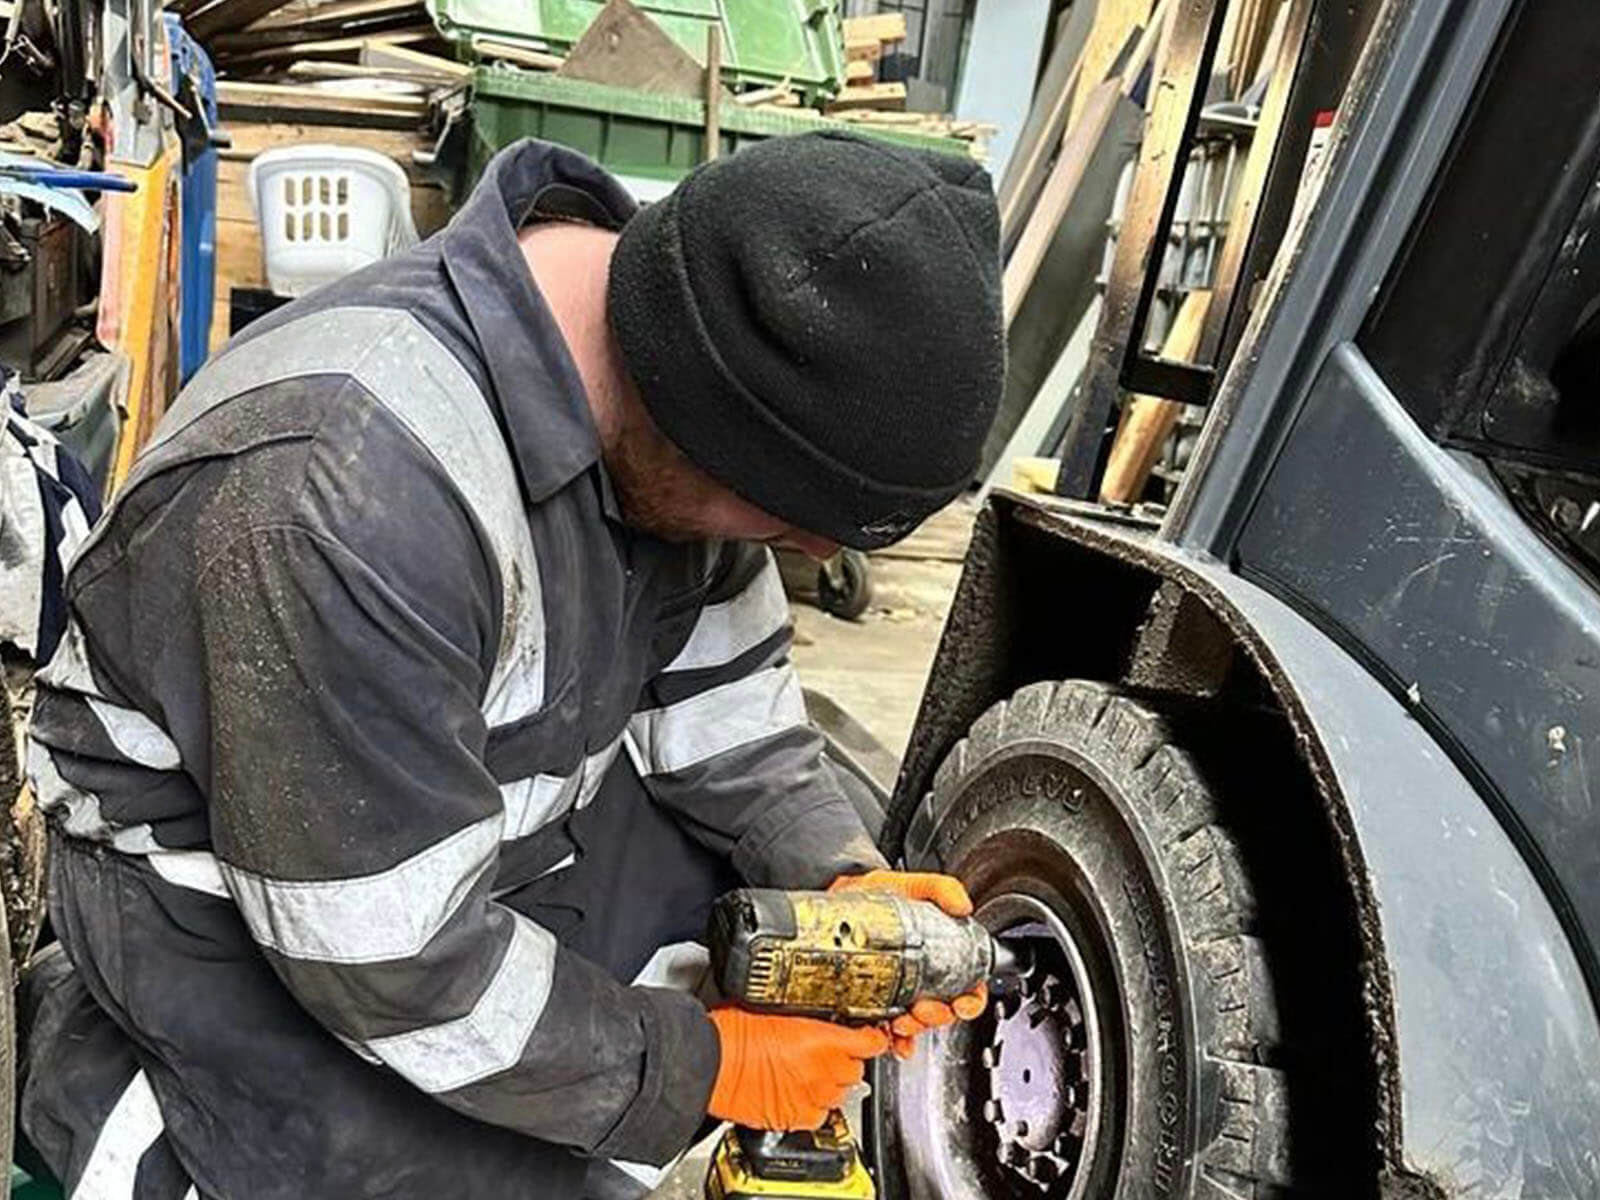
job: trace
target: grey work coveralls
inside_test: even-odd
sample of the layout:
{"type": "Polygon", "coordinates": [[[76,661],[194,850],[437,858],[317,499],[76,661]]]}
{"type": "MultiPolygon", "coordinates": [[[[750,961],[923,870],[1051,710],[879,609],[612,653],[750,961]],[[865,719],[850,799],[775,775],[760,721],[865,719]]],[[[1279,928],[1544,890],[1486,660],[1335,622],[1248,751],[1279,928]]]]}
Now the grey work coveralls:
{"type": "Polygon", "coordinates": [[[689,996],[627,985],[659,946],[697,936],[714,892],[735,882],[811,887],[882,861],[824,760],[788,661],[788,610],[765,548],[660,542],[621,523],[579,378],[518,250],[514,231],[528,219],[562,218],[620,227],[633,207],[617,183],[577,154],[528,141],[502,152],[449,228],[412,251],[320,290],[251,327],[187,388],[70,573],[70,631],[40,683],[31,771],[54,828],[53,918],[68,955],[31,985],[24,1130],[79,1196],[271,1198],[576,1196],[588,1156],[659,1163],[681,1149],[699,1127],[719,1060],[715,1031],[689,996]]]}

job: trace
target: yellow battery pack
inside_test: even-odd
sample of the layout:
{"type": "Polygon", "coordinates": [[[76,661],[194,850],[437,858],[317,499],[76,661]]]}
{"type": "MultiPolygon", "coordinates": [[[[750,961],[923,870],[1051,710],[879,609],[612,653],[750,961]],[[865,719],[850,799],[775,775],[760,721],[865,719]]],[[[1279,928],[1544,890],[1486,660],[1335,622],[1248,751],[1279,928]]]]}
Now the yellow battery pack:
{"type": "Polygon", "coordinates": [[[705,1188],[706,1200],[876,1200],[876,1190],[842,1115],[836,1112],[821,1130],[779,1135],[731,1127],[721,1138],[712,1157],[705,1188]]]}

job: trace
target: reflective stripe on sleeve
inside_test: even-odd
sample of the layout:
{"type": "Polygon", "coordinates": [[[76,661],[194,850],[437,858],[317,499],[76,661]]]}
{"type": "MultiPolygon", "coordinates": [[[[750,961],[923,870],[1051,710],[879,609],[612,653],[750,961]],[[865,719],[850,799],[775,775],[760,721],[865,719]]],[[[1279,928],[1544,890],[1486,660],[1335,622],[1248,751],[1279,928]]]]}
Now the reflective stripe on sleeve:
{"type": "Polygon", "coordinates": [[[512,912],[515,925],[505,954],[489,983],[470,1012],[452,1021],[365,1042],[365,1048],[416,1086],[430,1093],[450,1092],[511,1068],[518,1062],[550,995],[558,944],[552,935],[522,916],[512,912]]]}
{"type": "Polygon", "coordinates": [[[792,668],[782,664],[698,694],[669,707],[636,713],[629,723],[629,747],[641,774],[664,774],[682,770],[717,756],[807,722],[801,689],[792,668]]]}
{"type": "Polygon", "coordinates": [[[462,828],[386,871],[364,876],[322,881],[290,881],[271,879],[222,862],[221,871],[253,937],[260,944],[292,959],[358,964],[410,958],[428,944],[495,860],[502,826],[501,812],[462,828]]]}

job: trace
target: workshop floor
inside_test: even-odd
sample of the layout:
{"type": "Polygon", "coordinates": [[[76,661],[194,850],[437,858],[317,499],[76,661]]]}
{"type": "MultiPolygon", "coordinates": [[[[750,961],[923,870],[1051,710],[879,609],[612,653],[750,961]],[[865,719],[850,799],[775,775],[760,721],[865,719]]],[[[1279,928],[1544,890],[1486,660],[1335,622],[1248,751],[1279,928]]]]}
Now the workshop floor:
{"type": "MultiPolygon", "coordinates": [[[[872,557],[873,606],[860,622],[840,622],[799,597],[793,603],[796,631],[794,660],[805,687],[823,692],[869,730],[897,758],[904,752],[914,721],[926,677],[959,575],[960,563],[955,560],[970,530],[971,509],[962,504],[939,516],[898,553],[915,554],[921,546],[937,558],[872,557]]],[[[709,1142],[693,1149],[652,1195],[652,1200],[700,1200],[710,1147],[709,1142]]]]}

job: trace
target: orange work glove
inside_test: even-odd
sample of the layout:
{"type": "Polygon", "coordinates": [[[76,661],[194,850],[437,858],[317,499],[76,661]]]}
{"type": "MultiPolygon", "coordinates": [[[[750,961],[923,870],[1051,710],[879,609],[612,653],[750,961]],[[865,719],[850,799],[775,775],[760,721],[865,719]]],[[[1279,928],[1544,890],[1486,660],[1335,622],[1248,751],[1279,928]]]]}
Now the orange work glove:
{"type": "MultiPolygon", "coordinates": [[[[911,900],[935,903],[951,917],[970,917],[975,910],[963,884],[952,876],[933,873],[900,872],[882,869],[855,876],[840,876],[829,886],[829,891],[853,890],[891,892],[911,900]]],[[[933,998],[917,999],[909,1012],[894,1019],[889,1028],[893,1036],[893,1051],[899,1059],[908,1059],[913,1052],[916,1037],[931,1029],[951,1024],[958,1019],[971,1020],[982,1014],[988,1006],[987,986],[980,982],[974,991],[955,998],[950,1004],[933,998]]]]}
{"type": "Polygon", "coordinates": [[[708,1014],[718,1033],[721,1046],[721,1062],[707,1111],[711,1116],[751,1128],[783,1131],[820,1128],[830,1111],[841,1106],[851,1088],[863,1081],[865,1062],[888,1051],[891,1038],[875,1026],[851,1027],[803,1017],[768,1015],[730,1006],[713,1009],[708,1014]]]}

